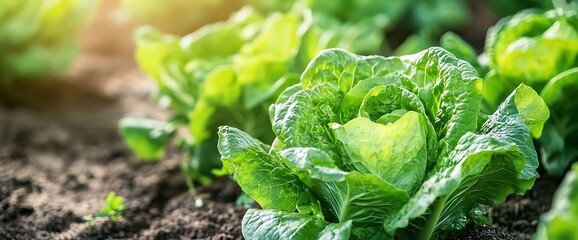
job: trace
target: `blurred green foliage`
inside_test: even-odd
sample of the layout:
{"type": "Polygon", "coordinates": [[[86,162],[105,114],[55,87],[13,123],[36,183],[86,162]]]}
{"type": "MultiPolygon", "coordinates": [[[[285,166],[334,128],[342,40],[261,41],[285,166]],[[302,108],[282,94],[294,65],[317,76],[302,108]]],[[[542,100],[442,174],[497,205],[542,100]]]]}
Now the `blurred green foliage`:
{"type": "Polygon", "coordinates": [[[0,84],[4,84],[18,80],[28,80],[46,78],[53,74],[66,70],[71,63],[78,50],[78,43],[74,37],[86,22],[98,1],[90,0],[28,0],[24,1],[0,1],[0,84]]]}
{"type": "Polygon", "coordinates": [[[488,31],[485,50],[489,58],[489,71],[485,78],[484,87],[484,97],[488,112],[495,108],[500,101],[505,98],[506,94],[521,83],[531,86],[538,91],[551,110],[551,118],[545,125],[543,135],[539,141],[543,165],[550,175],[557,176],[563,176],[570,164],[578,159],[578,115],[574,109],[578,106],[578,101],[575,96],[578,92],[578,7],[574,3],[554,10],[544,11],[537,9],[530,9],[502,19],[488,31]]]}
{"type": "Polygon", "coordinates": [[[533,8],[546,9],[552,9],[553,7],[552,0],[513,0],[509,1],[499,0],[490,0],[490,5],[495,15],[499,17],[503,17],[515,14],[521,10],[526,9],[533,8]]]}

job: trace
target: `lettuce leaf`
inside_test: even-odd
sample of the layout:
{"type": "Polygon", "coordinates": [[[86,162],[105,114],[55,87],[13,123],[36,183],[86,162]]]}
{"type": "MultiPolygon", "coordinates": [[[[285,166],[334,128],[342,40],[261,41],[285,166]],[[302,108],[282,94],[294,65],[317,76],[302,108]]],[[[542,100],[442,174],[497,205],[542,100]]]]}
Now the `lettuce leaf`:
{"type": "Polygon", "coordinates": [[[251,209],[247,211],[243,225],[243,235],[248,239],[264,240],[281,239],[345,239],[349,238],[351,229],[351,221],[340,223],[328,223],[316,218],[302,215],[297,213],[289,214],[285,212],[272,210],[259,210],[251,209]]]}
{"type": "Polygon", "coordinates": [[[578,104],[578,100],[573,97],[578,91],[578,68],[574,68],[561,73],[552,79],[542,90],[541,95],[546,103],[551,108],[552,114],[551,118],[544,127],[544,134],[539,140],[543,165],[548,172],[556,176],[562,176],[573,162],[578,161],[578,115],[574,110],[578,104]]]}

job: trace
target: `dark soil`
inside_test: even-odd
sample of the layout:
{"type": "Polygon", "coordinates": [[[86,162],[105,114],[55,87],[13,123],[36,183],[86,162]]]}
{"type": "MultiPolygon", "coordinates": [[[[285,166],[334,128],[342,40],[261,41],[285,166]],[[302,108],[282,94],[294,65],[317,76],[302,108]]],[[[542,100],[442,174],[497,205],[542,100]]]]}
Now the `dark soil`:
{"type": "Polygon", "coordinates": [[[124,58],[83,55],[71,75],[53,80],[51,84],[23,85],[18,86],[18,95],[9,93],[9,89],[3,89],[4,97],[10,97],[10,101],[0,106],[0,239],[106,239],[110,238],[133,239],[241,239],[240,222],[245,211],[232,204],[241,191],[229,178],[218,179],[212,186],[198,188],[195,194],[189,193],[184,177],[180,170],[180,164],[184,156],[175,151],[170,151],[165,160],[148,165],[135,159],[117,135],[116,120],[130,112],[158,118],[166,117],[166,113],[151,103],[147,94],[151,89],[150,81],[138,70],[133,62],[124,58]],[[101,218],[90,225],[84,223],[83,216],[97,211],[103,206],[105,196],[112,190],[120,196],[125,197],[127,208],[119,222],[114,224],[101,218]]]}
{"type": "MultiPolygon", "coordinates": [[[[211,185],[197,188],[196,193],[190,193],[180,168],[183,154],[171,148],[164,160],[157,163],[144,163],[136,159],[124,145],[117,133],[116,126],[118,119],[130,113],[163,119],[168,115],[166,111],[157,107],[149,98],[154,83],[140,72],[132,59],[130,37],[125,26],[112,22],[101,15],[115,12],[105,7],[97,20],[102,23],[83,35],[83,52],[70,74],[40,84],[24,85],[0,89],[0,96],[5,99],[0,105],[0,239],[242,239],[240,222],[246,210],[233,204],[241,190],[228,178],[219,178],[211,185]],[[107,194],[112,191],[125,198],[126,209],[117,224],[100,218],[91,225],[84,224],[83,216],[100,211],[107,194]],[[98,40],[93,37],[105,33],[113,37],[98,40]]],[[[537,180],[534,188],[522,197],[510,197],[503,205],[490,209],[495,223],[487,226],[471,226],[453,239],[529,239],[537,226],[539,215],[549,208],[552,195],[560,181],[544,177],[537,180]]]]}
{"type": "Polygon", "coordinates": [[[538,224],[540,215],[550,209],[553,195],[561,180],[543,176],[536,181],[532,189],[522,196],[510,196],[505,202],[500,205],[489,209],[493,219],[493,225],[479,226],[472,224],[468,225],[465,231],[452,238],[457,240],[466,239],[530,239],[535,232],[538,224]]]}

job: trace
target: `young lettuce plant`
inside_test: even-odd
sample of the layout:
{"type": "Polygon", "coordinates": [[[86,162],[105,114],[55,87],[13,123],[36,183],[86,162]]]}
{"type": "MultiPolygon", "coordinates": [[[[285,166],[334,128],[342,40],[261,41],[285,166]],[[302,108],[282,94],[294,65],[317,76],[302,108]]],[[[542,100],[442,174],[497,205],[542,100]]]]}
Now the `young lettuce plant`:
{"type": "Polygon", "coordinates": [[[96,218],[107,218],[113,222],[117,222],[121,216],[126,207],[124,202],[124,198],[116,195],[115,192],[110,192],[105,201],[105,204],[102,210],[93,215],[94,214],[89,214],[84,217],[85,220],[88,225],[92,224],[96,218]]]}
{"type": "Polygon", "coordinates": [[[550,175],[562,177],[570,164],[578,159],[578,114],[573,110],[578,104],[578,100],[575,96],[578,92],[578,11],[575,4],[565,7],[543,12],[536,10],[527,10],[501,20],[489,30],[485,49],[490,59],[490,72],[485,76],[484,99],[488,109],[494,109],[509,92],[522,82],[536,89],[544,99],[551,110],[552,116],[544,128],[544,136],[539,140],[543,165],[550,175]]]}
{"type": "Polygon", "coordinates": [[[576,229],[576,222],[578,222],[578,163],[574,163],[570,171],[566,175],[561,185],[554,195],[552,207],[548,213],[542,215],[536,236],[534,238],[538,240],[575,239],[578,239],[578,232],[576,229]]]}
{"type": "Polygon", "coordinates": [[[264,13],[249,7],[243,8],[226,21],[206,26],[182,38],[163,33],[151,28],[141,28],[137,34],[137,60],[142,69],[156,80],[158,88],[157,98],[159,103],[174,110],[174,117],[167,122],[138,118],[126,118],[119,123],[120,131],[128,145],[140,159],[155,160],[163,156],[166,145],[175,131],[184,125],[189,129],[190,137],[183,145],[191,154],[183,166],[190,180],[205,182],[210,180],[212,169],[222,167],[217,149],[217,127],[223,125],[235,126],[266,142],[272,141],[275,137],[269,130],[271,126],[268,119],[267,108],[285,88],[299,82],[299,75],[318,52],[329,47],[339,47],[355,52],[378,52],[383,38],[383,29],[406,4],[399,3],[391,4],[385,2],[366,4],[362,0],[352,1],[314,1],[297,1],[291,11],[284,12],[264,13]]]}
{"type": "Polygon", "coordinates": [[[0,85],[10,84],[16,81],[35,80],[50,77],[50,75],[64,71],[71,63],[78,50],[78,45],[75,36],[86,22],[98,1],[76,0],[30,0],[26,1],[0,1],[0,45],[0,85]]]}
{"type": "Polygon", "coordinates": [[[324,50],[312,61],[301,76],[301,83],[286,89],[269,109],[271,122],[276,138],[270,146],[233,127],[225,126],[219,128],[219,151],[222,155],[223,169],[231,174],[246,194],[258,202],[263,210],[249,209],[242,222],[244,236],[248,239],[426,239],[443,236],[447,232],[463,228],[471,220],[481,221],[486,220],[480,206],[500,204],[509,194],[522,194],[532,186],[537,176],[538,159],[532,142],[532,136],[539,137],[544,123],[549,115],[548,109],[537,93],[528,86],[520,84],[480,128],[478,122],[482,96],[482,81],[472,66],[443,49],[435,47],[416,54],[399,57],[360,56],[338,49],[324,50]]]}

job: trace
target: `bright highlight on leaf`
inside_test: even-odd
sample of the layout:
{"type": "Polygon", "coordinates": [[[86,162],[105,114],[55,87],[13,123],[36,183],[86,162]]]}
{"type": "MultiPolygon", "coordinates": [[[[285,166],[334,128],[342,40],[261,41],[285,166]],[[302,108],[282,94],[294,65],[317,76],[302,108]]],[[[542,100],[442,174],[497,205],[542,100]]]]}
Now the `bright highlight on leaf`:
{"type": "Polygon", "coordinates": [[[482,81],[472,66],[441,48],[431,48],[416,54],[398,57],[360,56],[338,49],[324,50],[311,62],[301,76],[301,83],[286,90],[268,110],[276,137],[272,146],[268,146],[240,130],[227,126],[219,128],[219,147],[225,171],[230,172],[243,190],[265,210],[249,210],[243,221],[243,236],[253,239],[323,239],[330,227],[332,239],[427,239],[444,236],[449,231],[463,228],[471,220],[485,219],[484,213],[477,208],[481,205],[495,205],[501,203],[509,194],[522,194],[532,186],[537,176],[538,159],[532,143],[532,135],[538,136],[549,115],[548,109],[538,94],[528,86],[519,85],[485,122],[478,124],[482,95],[482,81]],[[298,223],[315,225],[302,230],[295,229],[298,223]]]}

